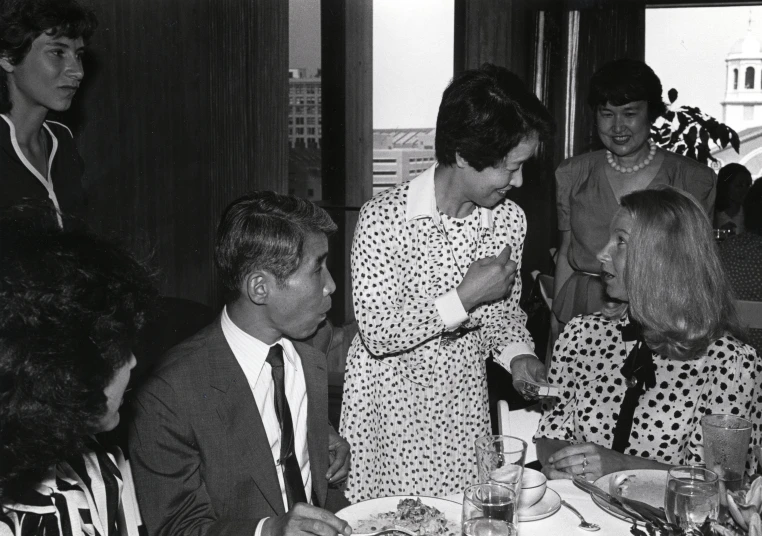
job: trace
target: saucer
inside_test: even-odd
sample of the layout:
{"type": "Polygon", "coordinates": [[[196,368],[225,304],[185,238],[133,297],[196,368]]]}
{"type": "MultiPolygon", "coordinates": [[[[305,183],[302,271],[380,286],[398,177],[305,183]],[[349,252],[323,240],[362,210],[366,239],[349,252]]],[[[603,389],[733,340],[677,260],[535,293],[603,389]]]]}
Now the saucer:
{"type": "Polygon", "coordinates": [[[518,518],[520,522],[536,521],[550,516],[556,513],[561,507],[561,499],[557,492],[552,489],[548,488],[540,501],[529,507],[518,510],[518,518]]]}

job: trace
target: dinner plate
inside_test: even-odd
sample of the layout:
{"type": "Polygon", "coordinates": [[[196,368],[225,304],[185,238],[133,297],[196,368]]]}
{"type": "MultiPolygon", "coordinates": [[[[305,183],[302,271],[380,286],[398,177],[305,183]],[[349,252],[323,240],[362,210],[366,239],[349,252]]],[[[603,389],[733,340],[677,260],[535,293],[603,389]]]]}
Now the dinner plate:
{"type": "Polygon", "coordinates": [[[525,522],[534,521],[546,518],[556,513],[561,507],[561,499],[558,493],[552,489],[548,488],[540,501],[529,507],[518,510],[518,518],[520,522],[525,522]]]}
{"type": "Polygon", "coordinates": [[[409,498],[420,499],[423,504],[436,508],[443,513],[448,523],[448,528],[455,534],[461,534],[462,505],[457,502],[440,498],[421,496],[400,495],[373,499],[362,501],[347,507],[337,512],[336,516],[348,522],[353,527],[360,521],[367,520],[377,515],[396,511],[400,500],[409,498]]]}
{"type": "MultiPolygon", "coordinates": [[[[668,473],[664,470],[642,470],[634,470],[620,471],[604,475],[593,483],[596,487],[613,496],[620,496],[640,501],[660,509],[664,508],[664,498],[668,473]]],[[[632,517],[617,507],[609,504],[592,493],[592,500],[602,509],[623,520],[631,521],[632,517]]],[[[637,523],[643,525],[642,521],[637,523]]]]}

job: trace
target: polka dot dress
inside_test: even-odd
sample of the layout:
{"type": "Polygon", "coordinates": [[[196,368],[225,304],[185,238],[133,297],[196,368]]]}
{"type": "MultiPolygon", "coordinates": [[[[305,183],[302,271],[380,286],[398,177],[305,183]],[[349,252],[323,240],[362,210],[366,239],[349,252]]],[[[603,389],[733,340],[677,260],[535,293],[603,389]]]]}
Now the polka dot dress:
{"type": "Polygon", "coordinates": [[[723,265],[736,295],[740,299],[755,301],[762,301],[762,236],[751,233],[745,233],[740,235],[732,236],[720,243],[720,254],[723,265]]]}
{"type": "MultiPolygon", "coordinates": [[[[752,444],[760,444],[762,419],[762,361],[753,348],[729,335],[714,342],[700,359],[681,361],[654,356],[656,387],[648,390],[640,399],[634,415],[629,447],[624,453],[675,465],[696,465],[704,463],[700,418],[706,414],[717,413],[733,414],[753,421],[752,444]]],[[[591,442],[607,448],[611,448],[616,420],[626,389],[620,370],[634,342],[624,342],[616,326],[626,324],[627,320],[608,321],[599,314],[575,317],[566,327],[556,343],[548,376],[549,383],[561,386],[562,397],[555,402],[551,401],[543,403],[543,415],[536,436],[569,441],[573,443],[591,442]]],[[[750,451],[749,467],[757,468],[750,451]]]]}
{"type": "Polygon", "coordinates": [[[353,298],[360,332],[350,348],[347,363],[341,421],[341,434],[352,446],[352,465],[346,493],[351,502],[398,494],[442,496],[458,493],[477,479],[474,440],[490,432],[484,359],[508,343],[517,342],[532,343],[525,326],[526,316],[517,305],[521,290],[519,276],[509,298],[473,309],[455,339],[443,338],[446,329],[433,301],[458,285],[474,260],[499,253],[507,243],[512,246],[512,260],[520,260],[526,227],[524,214],[518,206],[507,201],[491,211],[492,226],[484,226],[484,209],[477,209],[461,220],[440,215],[441,225],[429,216],[407,220],[406,211],[409,183],[380,194],[363,207],[353,243],[352,256],[353,298]]]}
{"type": "MultiPolygon", "coordinates": [[[[738,299],[754,301],[762,301],[762,236],[749,232],[732,236],[720,243],[720,256],[727,276],[738,299]]],[[[758,352],[762,352],[762,329],[749,329],[747,334],[748,342],[754,346],[758,352]]]]}

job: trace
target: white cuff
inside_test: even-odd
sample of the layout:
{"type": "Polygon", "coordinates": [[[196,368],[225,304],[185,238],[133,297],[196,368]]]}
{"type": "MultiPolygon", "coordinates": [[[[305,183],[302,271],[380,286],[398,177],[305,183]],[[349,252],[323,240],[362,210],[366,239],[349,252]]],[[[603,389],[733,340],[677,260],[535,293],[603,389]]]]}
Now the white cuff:
{"type": "Polygon", "coordinates": [[[457,289],[453,289],[433,300],[444,325],[447,331],[455,329],[468,319],[468,314],[465,310],[457,293],[457,289]]]}
{"type": "Polygon", "coordinates": [[[260,520],[255,530],[254,536],[261,536],[262,531],[264,523],[270,517],[265,517],[260,520]]]}
{"type": "Polygon", "coordinates": [[[495,359],[499,364],[509,372],[511,363],[514,358],[519,355],[524,355],[528,354],[536,357],[533,347],[524,342],[514,342],[506,345],[495,359]]]}

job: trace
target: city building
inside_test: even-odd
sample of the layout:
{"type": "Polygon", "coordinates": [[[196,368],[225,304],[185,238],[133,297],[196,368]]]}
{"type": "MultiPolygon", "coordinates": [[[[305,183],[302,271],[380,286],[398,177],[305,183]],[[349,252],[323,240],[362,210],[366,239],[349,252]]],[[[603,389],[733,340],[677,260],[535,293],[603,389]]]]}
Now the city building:
{"type": "Polygon", "coordinates": [[[738,132],[740,143],[740,149],[738,153],[730,146],[712,151],[712,156],[719,160],[711,166],[717,171],[723,166],[729,163],[739,163],[747,167],[755,179],[762,174],[762,43],[754,36],[750,27],[745,36],[734,43],[726,58],[726,93],[722,103],[723,111],[723,122],[738,132]]]}
{"type": "Polygon", "coordinates": [[[412,129],[381,129],[373,131],[373,195],[407,181],[413,178],[434,164],[435,160],[434,142],[435,134],[435,129],[412,129]]]}
{"type": "Polygon", "coordinates": [[[321,170],[322,166],[321,149],[322,122],[321,117],[322,93],[320,71],[310,78],[305,68],[290,68],[289,73],[289,163],[289,193],[312,201],[322,200],[322,183],[321,170]]]}
{"type": "Polygon", "coordinates": [[[299,146],[308,148],[312,147],[319,148],[322,132],[321,109],[322,103],[321,80],[319,70],[315,77],[307,77],[306,69],[289,69],[289,143],[292,148],[299,146]]]}

